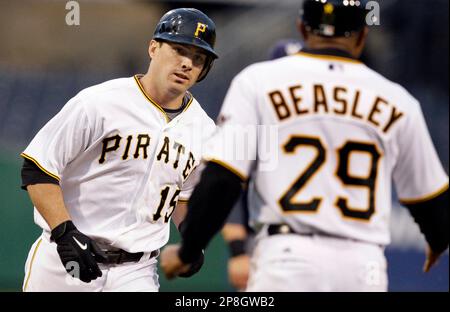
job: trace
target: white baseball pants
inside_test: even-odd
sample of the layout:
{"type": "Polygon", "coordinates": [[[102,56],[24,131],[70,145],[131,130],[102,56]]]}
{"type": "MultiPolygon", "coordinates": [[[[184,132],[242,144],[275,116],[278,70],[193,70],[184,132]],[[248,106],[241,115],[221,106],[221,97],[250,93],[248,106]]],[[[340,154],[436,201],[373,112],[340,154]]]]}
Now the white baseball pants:
{"type": "Polygon", "coordinates": [[[387,265],[383,247],[371,244],[350,240],[317,235],[311,236],[303,236],[295,234],[279,234],[258,238],[252,257],[249,280],[247,291],[256,292],[272,291],[295,292],[358,292],[387,291],[387,265]]]}
{"type": "Polygon", "coordinates": [[[56,249],[56,243],[50,241],[48,236],[43,233],[36,241],[30,249],[25,266],[25,276],[23,286],[23,291],[30,292],[107,292],[115,291],[126,292],[137,292],[141,291],[156,292],[159,290],[159,284],[157,270],[157,262],[156,257],[149,259],[149,255],[145,254],[139,262],[131,263],[125,263],[117,265],[110,265],[98,264],[101,270],[103,275],[89,283],[85,283],[67,273],[60,259],[56,249]]]}

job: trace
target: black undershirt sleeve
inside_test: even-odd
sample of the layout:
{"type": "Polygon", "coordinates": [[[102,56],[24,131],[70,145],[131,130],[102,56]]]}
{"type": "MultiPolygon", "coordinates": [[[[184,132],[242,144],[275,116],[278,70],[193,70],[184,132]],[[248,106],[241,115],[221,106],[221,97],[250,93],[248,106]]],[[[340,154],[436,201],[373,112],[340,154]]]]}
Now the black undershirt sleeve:
{"type": "Polygon", "coordinates": [[[35,163],[28,159],[24,159],[21,171],[22,183],[21,187],[23,190],[27,190],[27,186],[30,185],[44,183],[48,183],[55,184],[59,185],[59,181],[56,179],[48,175],[40,169],[35,163]]]}
{"type": "Polygon", "coordinates": [[[409,210],[415,221],[419,226],[419,227],[430,247],[434,252],[439,253],[445,251],[449,245],[449,213],[448,188],[445,192],[434,198],[425,202],[414,204],[406,204],[406,206],[409,210]]]}
{"type": "Polygon", "coordinates": [[[237,175],[225,168],[213,162],[209,162],[202,174],[201,180],[195,189],[188,203],[188,210],[181,233],[182,239],[182,244],[179,253],[180,259],[185,263],[191,263],[197,259],[203,250],[214,236],[223,226],[228,215],[239,197],[242,190],[242,181],[237,175]]]}

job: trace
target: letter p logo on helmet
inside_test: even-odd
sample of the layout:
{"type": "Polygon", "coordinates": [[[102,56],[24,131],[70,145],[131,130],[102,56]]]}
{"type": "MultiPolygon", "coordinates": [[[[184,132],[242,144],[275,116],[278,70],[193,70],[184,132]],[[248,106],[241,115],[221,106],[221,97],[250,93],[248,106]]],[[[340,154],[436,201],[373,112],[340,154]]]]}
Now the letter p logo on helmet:
{"type": "Polygon", "coordinates": [[[195,33],[195,37],[198,37],[201,31],[203,33],[206,31],[207,25],[199,22],[198,21],[197,26],[195,33]]]}

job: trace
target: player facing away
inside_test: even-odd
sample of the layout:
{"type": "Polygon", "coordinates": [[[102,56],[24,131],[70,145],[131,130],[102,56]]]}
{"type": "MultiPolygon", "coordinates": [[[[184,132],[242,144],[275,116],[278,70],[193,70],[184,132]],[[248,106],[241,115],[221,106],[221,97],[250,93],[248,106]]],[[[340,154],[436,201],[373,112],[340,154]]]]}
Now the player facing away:
{"type": "MultiPolygon", "coordinates": [[[[43,230],[42,234],[31,247],[25,267],[24,291],[158,291],[157,258],[160,248],[168,242],[172,214],[176,225],[184,218],[186,203],[198,178],[201,147],[199,143],[214,130],[215,126],[188,89],[206,77],[217,54],[214,50],[215,38],[215,26],[212,20],[199,10],[182,8],[170,11],[163,16],[157,25],[148,49],[151,60],[147,74],[112,80],[83,90],[69,101],[38,133],[21,155],[24,159],[22,174],[23,182],[35,207],[35,221],[43,230]]],[[[194,274],[201,265],[203,259],[201,255],[186,276],[194,274]]]]}
{"type": "Polygon", "coordinates": [[[403,88],[370,69],[358,60],[367,35],[365,2],[321,1],[305,0],[298,27],[307,47],[296,55],[249,66],[236,76],[229,89],[222,108],[219,129],[211,141],[212,147],[206,169],[190,200],[181,245],[166,246],[161,257],[161,265],[169,279],[185,271],[222,225],[228,213],[241,192],[241,183],[247,183],[251,197],[249,201],[250,223],[257,232],[247,291],[386,291],[388,286],[384,248],[390,242],[389,227],[392,191],[394,185],[402,203],[408,207],[429,245],[424,271],[428,271],[448,246],[448,177],[443,169],[433,145],[418,101],[403,88]],[[255,135],[249,135],[243,140],[245,125],[261,125],[255,135]],[[267,140],[264,128],[277,128],[274,138],[267,140]],[[209,226],[199,226],[207,219],[209,226]]]}
{"type": "MultiPolygon", "coordinates": [[[[230,283],[235,289],[240,291],[245,289],[248,281],[248,277],[250,269],[250,255],[253,249],[254,231],[248,227],[248,214],[247,201],[248,193],[244,191],[234,206],[223,227],[221,233],[224,240],[228,246],[230,255],[227,266],[228,272],[228,279],[230,283]]],[[[269,48],[268,52],[269,60],[272,60],[298,53],[304,45],[299,39],[280,39],[269,48]]]]}

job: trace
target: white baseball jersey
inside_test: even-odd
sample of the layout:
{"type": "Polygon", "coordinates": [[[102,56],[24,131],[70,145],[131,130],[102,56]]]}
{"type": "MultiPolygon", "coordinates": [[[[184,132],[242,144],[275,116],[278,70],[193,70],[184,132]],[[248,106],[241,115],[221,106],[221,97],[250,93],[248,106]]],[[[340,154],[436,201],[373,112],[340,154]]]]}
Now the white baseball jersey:
{"type": "Polygon", "coordinates": [[[341,57],[321,56],[301,52],[296,55],[252,65],[235,77],[225,99],[219,119],[221,125],[211,141],[211,150],[206,154],[206,158],[222,164],[245,179],[251,178],[253,193],[249,201],[251,222],[255,225],[274,223],[286,223],[299,232],[320,231],[334,235],[382,245],[389,243],[389,222],[393,181],[400,199],[407,203],[429,199],[446,189],[448,185],[448,177],[443,169],[433,145],[418,101],[400,86],[386,79],[360,62],[341,57]]]}
{"type": "MultiPolygon", "coordinates": [[[[68,102],[59,113],[43,127],[23,153],[22,156],[33,161],[45,172],[59,180],[67,209],[74,223],[80,231],[97,241],[132,252],[147,252],[158,249],[168,241],[170,229],[169,221],[178,200],[188,200],[200,173],[198,168],[201,158],[201,142],[214,131],[215,125],[192,96],[184,111],[170,122],[162,108],[146,95],[137,77],[116,79],[83,90],[68,102]]],[[[35,222],[48,233],[49,227],[35,208],[35,222]]]]}

